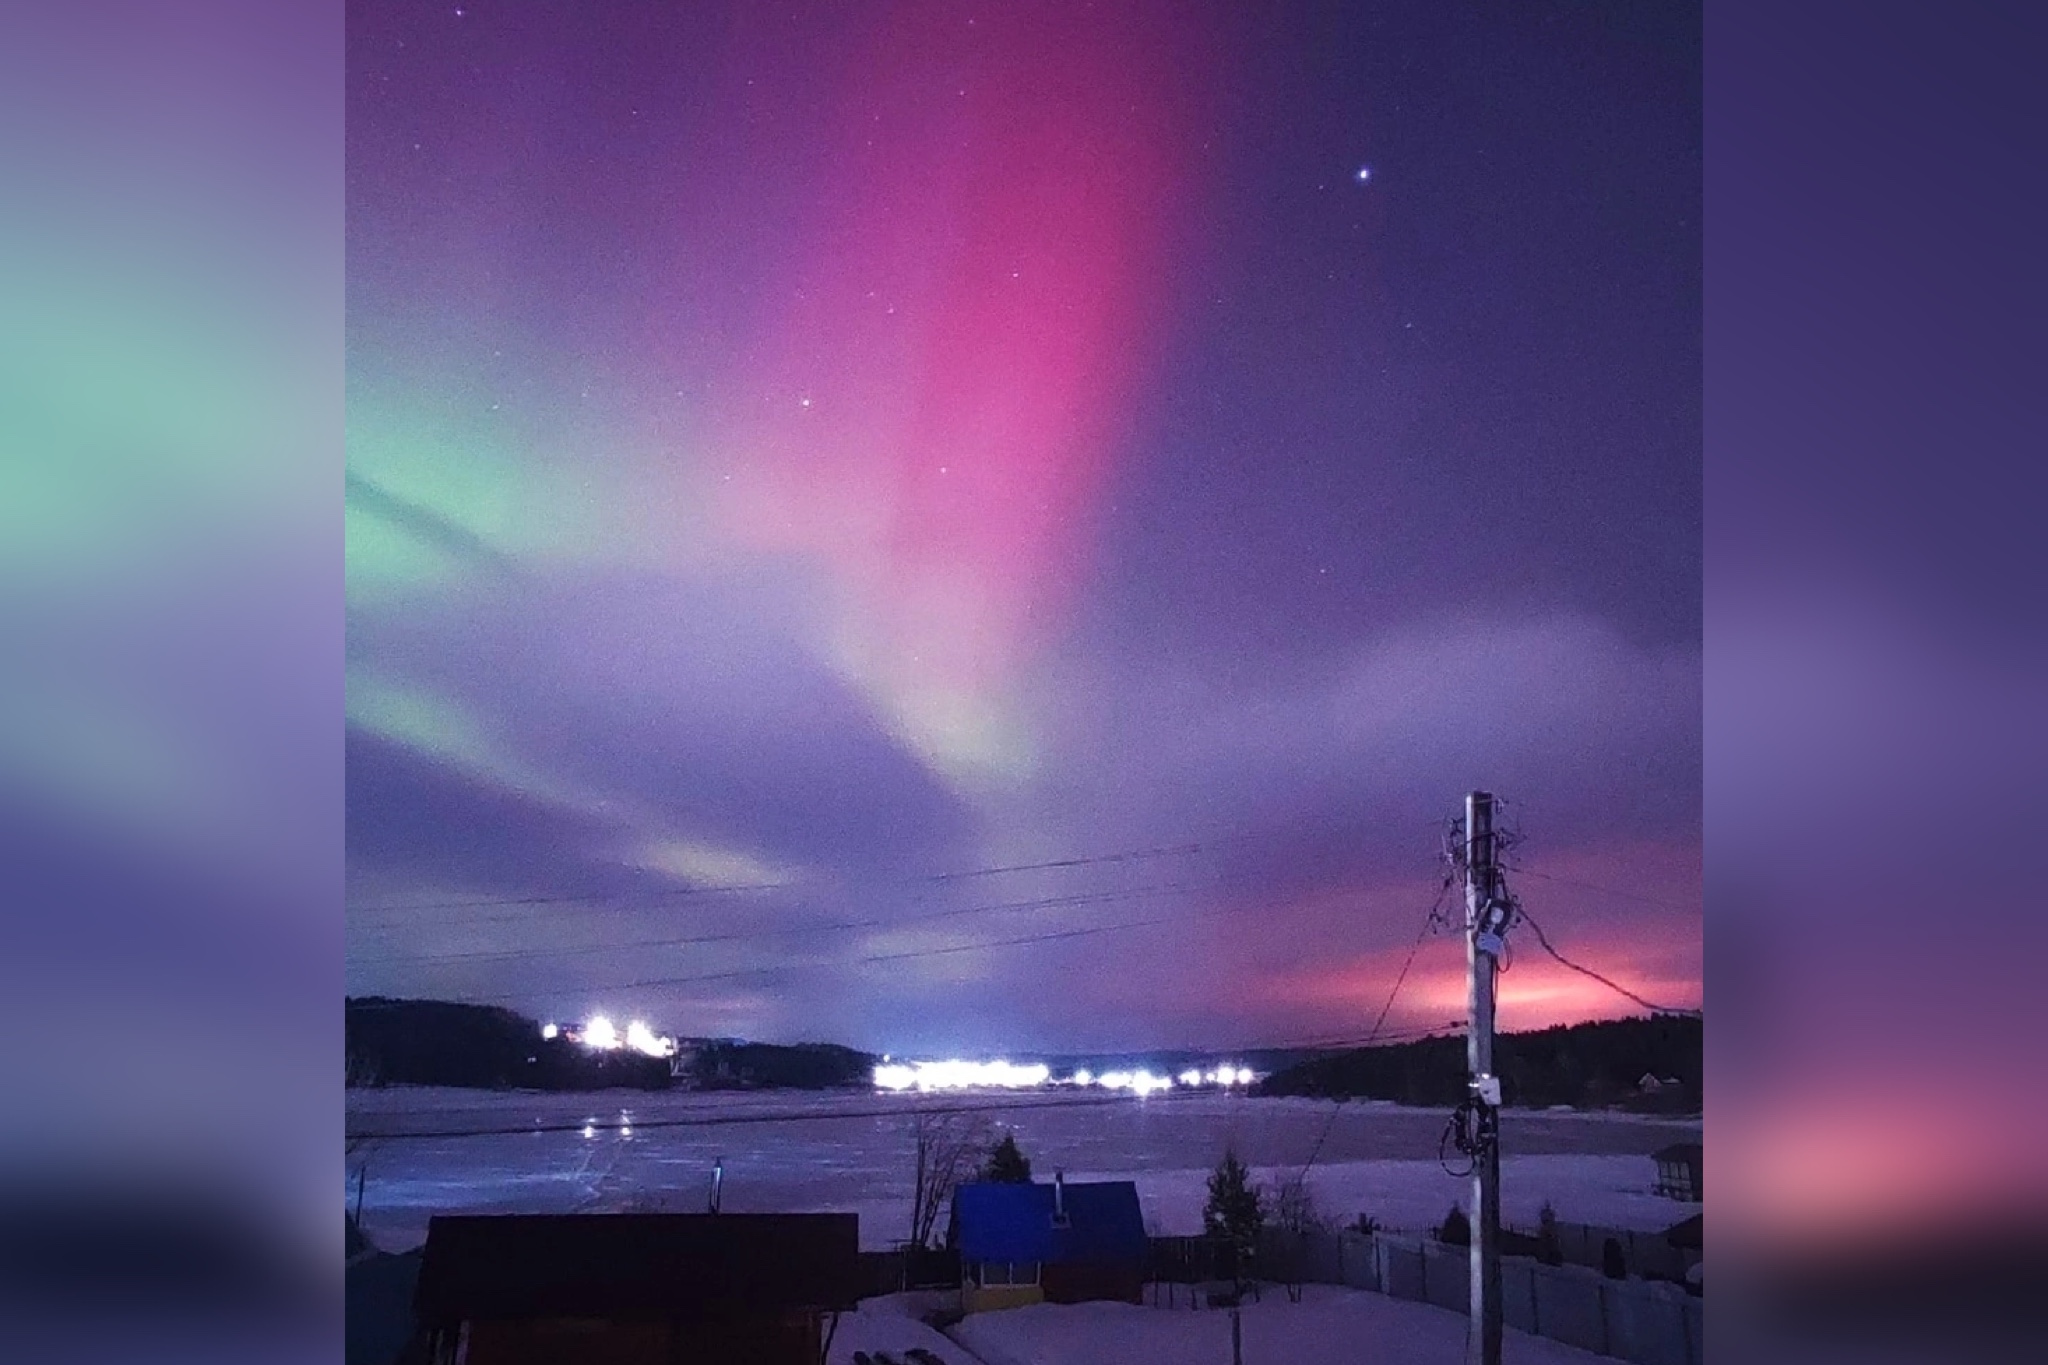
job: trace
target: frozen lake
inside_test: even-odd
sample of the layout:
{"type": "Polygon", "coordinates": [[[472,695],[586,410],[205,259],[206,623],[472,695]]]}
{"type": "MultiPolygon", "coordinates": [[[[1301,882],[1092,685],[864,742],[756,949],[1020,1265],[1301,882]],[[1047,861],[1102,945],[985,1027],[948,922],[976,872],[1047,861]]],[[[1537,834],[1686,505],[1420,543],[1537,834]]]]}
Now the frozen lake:
{"type": "MultiPolygon", "coordinates": [[[[1343,1223],[1366,1211],[1390,1228],[1419,1229],[1436,1224],[1467,1189],[1436,1162],[1445,1112],[1355,1101],[1334,1111],[1331,1102],[1212,1093],[1099,1096],[1072,1092],[925,1096],[860,1092],[498,1092],[398,1087],[346,1092],[347,1132],[364,1137],[347,1159],[347,1198],[354,1201],[356,1171],[367,1164],[362,1224],[378,1245],[395,1250],[418,1244],[433,1213],[594,1212],[633,1208],[696,1212],[706,1206],[714,1162],[724,1161],[723,1208],[733,1212],[835,1211],[859,1213],[863,1246],[884,1249],[907,1236],[913,1174],[912,1116],[919,1108],[976,1106],[994,1134],[1011,1130],[1041,1179],[1062,1168],[1070,1179],[1133,1178],[1155,1234],[1198,1233],[1206,1177],[1228,1143],[1267,1181],[1298,1171],[1328,1129],[1309,1182],[1321,1213],[1343,1223]]],[[[1701,1123],[1620,1115],[1510,1110],[1502,1114],[1503,1206],[1508,1223],[1530,1227],[1547,1199],[1565,1220],[1655,1231],[1699,1210],[1650,1193],[1656,1172],[1648,1154],[1673,1141],[1699,1140],[1701,1123]]]]}

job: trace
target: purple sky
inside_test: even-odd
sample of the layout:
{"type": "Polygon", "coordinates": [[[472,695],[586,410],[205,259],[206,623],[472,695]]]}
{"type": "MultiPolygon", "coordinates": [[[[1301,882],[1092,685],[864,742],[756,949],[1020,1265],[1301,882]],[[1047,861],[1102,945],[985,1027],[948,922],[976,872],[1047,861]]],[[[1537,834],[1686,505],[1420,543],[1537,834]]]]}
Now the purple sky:
{"type": "MultiPolygon", "coordinates": [[[[1072,5],[410,4],[363,0],[349,6],[348,990],[505,1003],[541,1017],[638,1016],[672,1033],[832,1039],[897,1051],[1254,1045],[1368,1030],[1437,892],[1440,826],[1475,785],[1499,792],[1523,837],[1513,884],[1562,950],[1664,1005],[1700,1003],[1700,45],[1697,7],[1072,5]]],[[[1501,986],[1504,1028],[1631,1012],[1630,1002],[1541,960],[1529,941],[1501,986]]],[[[1424,945],[1386,1027],[1416,1030],[1462,1012],[1462,952],[1442,935],[1424,945]]]]}

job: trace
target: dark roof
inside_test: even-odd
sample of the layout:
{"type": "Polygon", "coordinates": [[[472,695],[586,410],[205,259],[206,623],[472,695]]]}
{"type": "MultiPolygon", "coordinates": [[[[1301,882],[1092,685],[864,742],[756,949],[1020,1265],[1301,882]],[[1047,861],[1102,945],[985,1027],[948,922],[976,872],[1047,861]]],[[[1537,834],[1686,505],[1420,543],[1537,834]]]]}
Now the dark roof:
{"type": "Polygon", "coordinates": [[[410,1338],[414,1327],[412,1307],[421,1260],[418,1250],[396,1255],[374,1254],[347,1267],[345,1274],[345,1365],[392,1365],[410,1338]]]}
{"type": "Polygon", "coordinates": [[[957,1186],[953,1201],[953,1224],[962,1258],[970,1262],[1052,1263],[1142,1261],[1150,1252],[1134,1182],[1066,1183],[1063,1194],[1068,1226],[1054,1227],[1054,1185],[1043,1183],[1019,1184],[979,1183],[957,1186]]]}
{"type": "Polygon", "coordinates": [[[1675,1248],[1703,1248],[1703,1214],[1697,1214],[1667,1228],[1663,1235],[1667,1244],[1675,1248]]]}
{"type": "Polygon", "coordinates": [[[1674,1143],[1658,1150],[1652,1154],[1652,1159],[1658,1162],[1682,1162],[1694,1164],[1701,1164],[1703,1156],[1703,1146],[1699,1143],[1674,1143]]]}
{"type": "Polygon", "coordinates": [[[444,1324],[466,1319],[557,1317],[672,1319],[744,1316],[798,1309],[852,1309],[859,1299],[858,1220],[854,1214],[741,1215],[608,1214],[598,1215],[436,1217],[430,1220],[415,1306],[423,1323],[444,1324]]]}

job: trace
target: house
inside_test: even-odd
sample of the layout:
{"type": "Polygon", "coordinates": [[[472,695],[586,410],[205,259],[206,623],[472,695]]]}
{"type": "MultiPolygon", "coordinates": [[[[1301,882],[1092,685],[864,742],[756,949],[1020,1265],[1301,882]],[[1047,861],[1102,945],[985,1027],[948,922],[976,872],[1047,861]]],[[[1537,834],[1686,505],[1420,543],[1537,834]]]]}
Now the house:
{"type": "Polygon", "coordinates": [[[1678,1077],[1658,1077],[1652,1072],[1646,1072],[1639,1078],[1637,1089],[1640,1094],[1656,1094],[1681,1088],[1683,1083],[1678,1077]]]}
{"type": "Polygon", "coordinates": [[[430,1221],[413,1308],[426,1359],[437,1365],[531,1365],[560,1361],[637,1365],[686,1360],[711,1365],[817,1365],[839,1312],[855,1308],[861,1290],[856,1215],[607,1214],[603,1215],[435,1217],[430,1221]]]}
{"type": "Polygon", "coordinates": [[[1666,1197],[1691,1202],[1701,1202],[1703,1146],[1698,1143],[1680,1143],[1667,1146],[1652,1154],[1659,1176],[1653,1192],[1666,1197]]]}
{"type": "Polygon", "coordinates": [[[1150,1245],[1133,1181],[1070,1183],[1057,1175],[1053,1183],[973,1183],[955,1188],[949,1237],[961,1257],[963,1311],[972,1312],[1044,1301],[1059,1303],[1112,1299],[1140,1304],[1150,1245]]]}

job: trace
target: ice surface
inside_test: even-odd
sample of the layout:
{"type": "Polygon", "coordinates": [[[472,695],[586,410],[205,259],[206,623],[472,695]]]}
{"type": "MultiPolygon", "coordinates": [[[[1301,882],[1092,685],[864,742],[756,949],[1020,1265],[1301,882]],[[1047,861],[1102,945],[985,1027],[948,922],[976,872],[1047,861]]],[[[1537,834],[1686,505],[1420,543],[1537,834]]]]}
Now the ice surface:
{"type": "MultiPolygon", "coordinates": [[[[1168,1235],[1198,1232],[1206,1176],[1228,1142],[1267,1181],[1299,1170],[1330,1125],[1310,1181],[1320,1212],[1341,1223],[1368,1212],[1384,1226],[1414,1230],[1436,1225],[1469,1184],[1446,1175],[1435,1160],[1444,1113],[1385,1104],[1347,1103],[1332,1119],[1330,1102],[1221,1095],[1119,1096],[1081,1106],[1062,1095],[916,1097],[855,1092],[598,1092],[575,1094],[399,1088],[348,1092],[348,1132],[366,1136],[347,1156],[347,1197],[353,1205],[357,1168],[366,1168],[363,1226],[385,1250],[417,1245],[433,1213],[614,1211],[635,1208],[689,1212],[706,1207],[714,1162],[725,1161],[722,1207],[731,1212],[837,1211],[859,1213],[863,1246],[884,1249],[907,1235],[912,1177],[912,1115],[934,1104],[987,1103],[991,1133],[1011,1129],[1042,1179],[1063,1168],[1071,1179],[1134,1178],[1152,1232],[1168,1235]],[[398,1136],[536,1127],[559,1129],[470,1136],[398,1136]]],[[[1531,1226],[1546,1198],[1563,1220],[1659,1230],[1699,1209],[1650,1194],[1656,1171],[1647,1154],[1672,1141],[1698,1138],[1700,1124],[1617,1115],[1510,1111],[1503,1117],[1503,1207],[1509,1224],[1531,1226]]]]}

